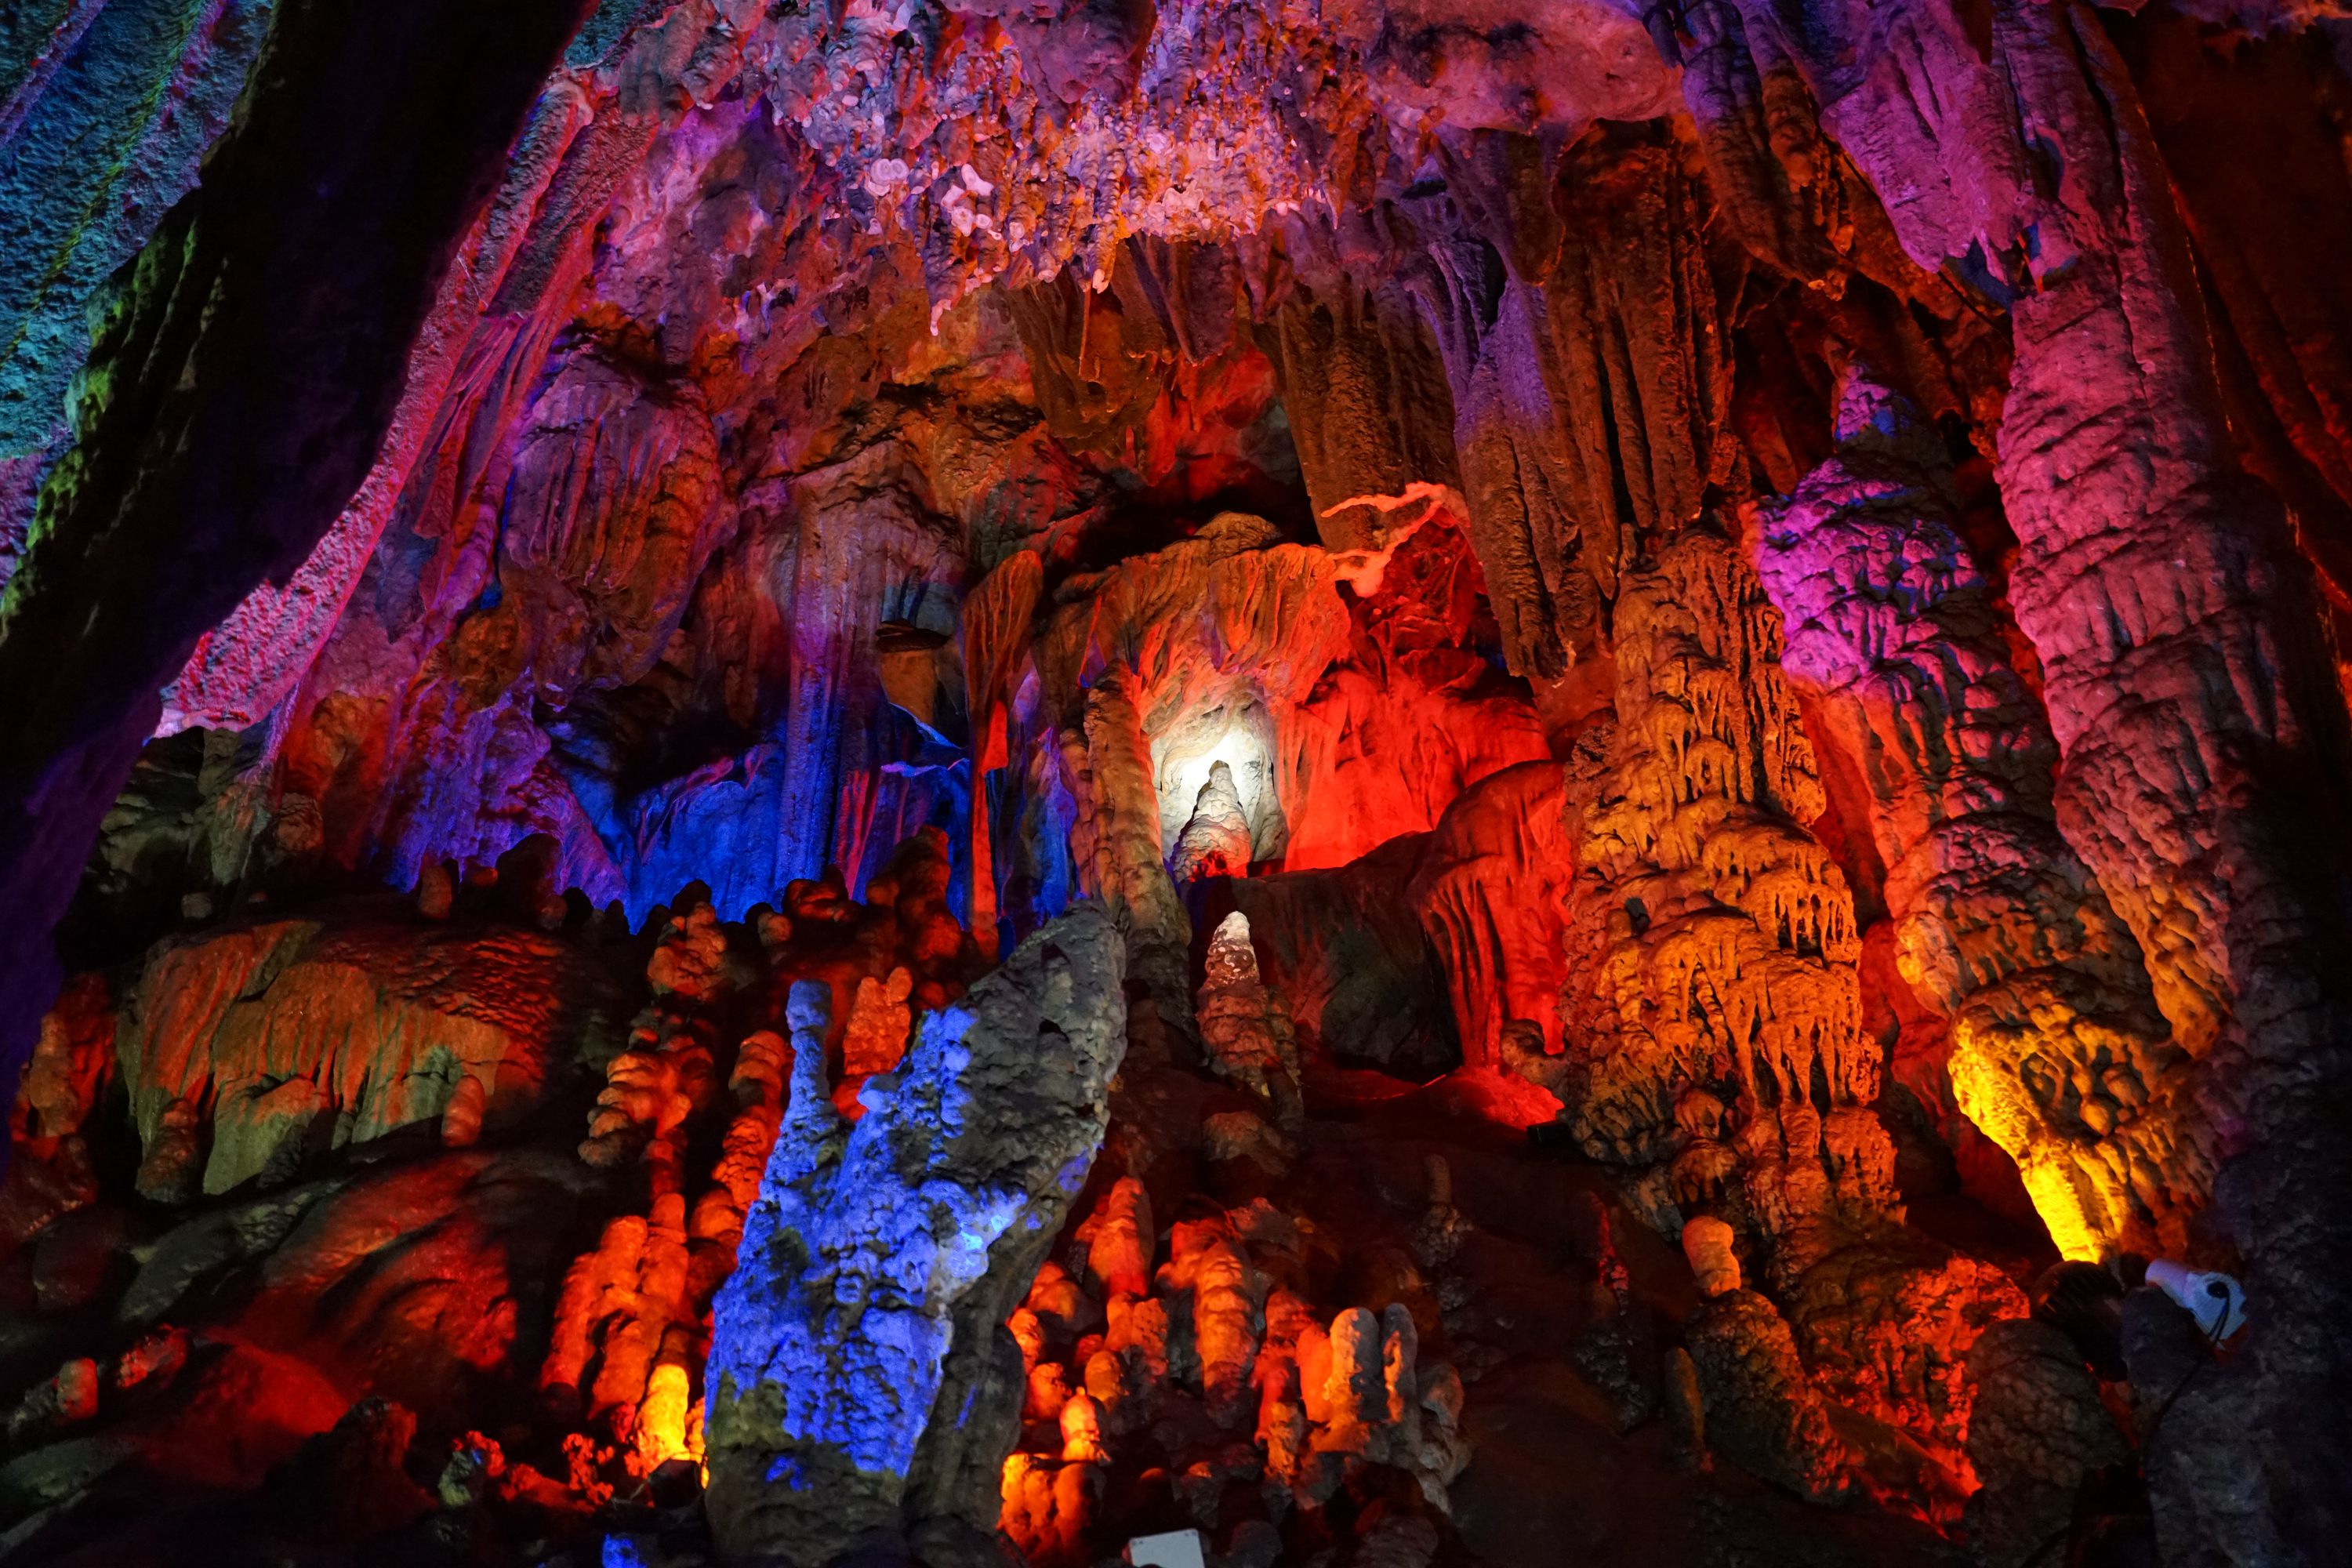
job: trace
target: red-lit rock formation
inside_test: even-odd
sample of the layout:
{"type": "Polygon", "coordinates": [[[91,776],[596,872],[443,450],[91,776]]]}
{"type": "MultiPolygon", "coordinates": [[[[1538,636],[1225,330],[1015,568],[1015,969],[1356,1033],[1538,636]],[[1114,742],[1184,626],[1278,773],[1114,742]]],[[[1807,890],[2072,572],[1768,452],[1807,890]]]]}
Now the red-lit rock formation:
{"type": "Polygon", "coordinates": [[[1499,1068],[1505,1059],[1504,1039],[1515,1029],[1528,1036],[1521,1047],[1549,1052],[1559,1044],[1559,994],[1566,978],[1561,934],[1568,890],[1575,868],[1575,847],[1569,842],[1560,767],[1537,761],[1489,774],[1449,806],[1423,850],[1410,892],[1451,994],[1465,1063],[1499,1068]]]}
{"type": "Polygon", "coordinates": [[[115,1076],[115,1019],[110,997],[101,977],[88,974],[71,982],[46,1019],[11,1112],[11,1157],[0,1191],[0,1246],[12,1250],[35,1237],[60,1216],[92,1203],[100,1194],[84,1131],[101,1094],[115,1076]]]}

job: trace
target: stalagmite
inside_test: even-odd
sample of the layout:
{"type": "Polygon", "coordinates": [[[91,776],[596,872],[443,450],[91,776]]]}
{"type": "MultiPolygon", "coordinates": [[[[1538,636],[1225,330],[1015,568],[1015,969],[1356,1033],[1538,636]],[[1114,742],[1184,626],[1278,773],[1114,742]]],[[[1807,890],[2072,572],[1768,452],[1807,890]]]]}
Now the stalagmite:
{"type": "Polygon", "coordinates": [[[866,977],[860,981],[841,1046],[845,1079],[861,1079],[895,1069],[906,1048],[912,1016],[907,1003],[912,988],[912,973],[899,965],[885,978],[866,977]]]}
{"type": "Polygon", "coordinates": [[[1627,574],[1616,611],[1620,706],[1610,769],[1582,813],[1579,881],[1571,896],[1572,975],[1564,1005],[1566,1058],[1535,1064],[1563,1097],[1569,1126],[1590,1153],[1638,1169],[1706,1167],[1709,1175],[1683,1190],[1697,1201],[1728,1200],[1768,1235],[1785,1243],[1837,1210],[1863,1217],[1889,1209],[1892,1148],[1867,1108],[1877,1096],[1882,1064],[1858,1031],[1857,933],[1844,878],[1801,824],[1822,814],[1821,784],[1778,658],[1780,628],[1758,582],[1727,539],[1701,522],[1659,544],[1648,563],[1627,574]],[[1677,1086],[1692,1084],[1734,1112],[1736,1126],[1677,1125],[1677,1086]]]}
{"type": "Polygon", "coordinates": [[[1171,852],[1170,875],[1180,886],[1203,876],[1234,876],[1245,873],[1252,857],[1250,829],[1227,762],[1220,759],[1212,763],[1208,780],[1201,786],[1190,816],[1171,852]]]}
{"type": "Polygon", "coordinates": [[[1123,1051],[1122,943],[1106,914],[1085,907],[1032,937],[956,1008],[927,1018],[892,1092],[870,1096],[865,1119],[845,1127],[821,1094],[794,1100],[744,1232],[741,1264],[719,1296],[707,1382],[710,1520],[721,1555],[730,1562],[828,1562],[866,1532],[959,1520],[982,1535],[995,1528],[1003,1465],[1022,1402],[1018,1359],[999,1326],[1019,1300],[1104,1133],[1106,1089],[1123,1051]]]}
{"type": "Polygon", "coordinates": [[[1735,1288],[1705,1302],[1684,1329],[1701,1393],[1706,1445],[1715,1452],[1777,1484],[1817,1500],[1843,1497],[1852,1489],[1851,1455],[1832,1426],[1823,1403],[1808,1379],[1789,1326],[1767,1299],[1752,1290],[1735,1288]]]}
{"type": "Polygon", "coordinates": [[[1280,1127],[1295,1133],[1303,1119],[1298,1061],[1290,1025],[1279,1000],[1262,984],[1247,918],[1238,910],[1226,917],[1211,937],[1196,1007],[1202,1046],[1213,1069],[1261,1101],[1280,1127]]]}

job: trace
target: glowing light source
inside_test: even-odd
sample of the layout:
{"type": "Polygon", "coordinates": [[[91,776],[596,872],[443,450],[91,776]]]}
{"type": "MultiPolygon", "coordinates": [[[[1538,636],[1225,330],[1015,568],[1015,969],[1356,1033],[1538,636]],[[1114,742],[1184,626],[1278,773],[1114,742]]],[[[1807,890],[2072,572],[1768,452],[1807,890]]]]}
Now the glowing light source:
{"type": "Polygon", "coordinates": [[[1276,787],[1276,734],[1272,715],[1252,696],[1237,694],[1234,700],[1181,718],[1150,738],[1163,853],[1172,847],[1192,817],[1201,792],[1216,763],[1223,762],[1230,770],[1244,815],[1249,822],[1255,858],[1263,858],[1280,853],[1287,834],[1276,787]]]}

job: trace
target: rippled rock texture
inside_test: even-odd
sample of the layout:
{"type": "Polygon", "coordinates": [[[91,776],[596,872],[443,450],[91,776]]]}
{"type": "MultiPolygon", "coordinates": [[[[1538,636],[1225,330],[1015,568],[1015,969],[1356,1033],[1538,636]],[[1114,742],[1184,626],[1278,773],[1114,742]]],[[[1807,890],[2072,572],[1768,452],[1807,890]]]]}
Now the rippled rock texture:
{"type": "MultiPolygon", "coordinates": [[[[899,1071],[868,1087],[858,1121],[847,1124],[821,1095],[796,1093],[744,1224],[738,1267],[715,1302],[705,1431],[713,1540],[730,1562],[830,1562],[872,1530],[916,1534],[956,1522],[984,1540],[994,1525],[996,1473],[1010,1445],[1022,1388],[1003,1323],[1023,1294],[1099,1148],[1108,1117],[1107,1090],[1125,1045],[1118,937],[1105,914],[1083,908],[1040,931],[960,1003],[926,1021],[899,1071]]],[[[796,1027],[821,1026],[822,993],[803,982],[793,995],[796,1027]]],[[[796,1090],[823,1084],[806,1054],[795,1059],[796,1090]]]]}

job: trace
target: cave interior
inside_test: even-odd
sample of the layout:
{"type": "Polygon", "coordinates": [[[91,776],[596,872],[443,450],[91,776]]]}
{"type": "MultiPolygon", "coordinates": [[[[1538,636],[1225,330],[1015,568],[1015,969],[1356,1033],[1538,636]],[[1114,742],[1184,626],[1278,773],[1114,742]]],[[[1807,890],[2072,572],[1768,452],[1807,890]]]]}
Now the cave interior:
{"type": "Polygon", "coordinates": [[[2328,1568],[2352,1552],[2352,10],[2333,0],[12,0],[0,26],[0,1563],[599,1568],[2328,1568]]]}

